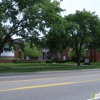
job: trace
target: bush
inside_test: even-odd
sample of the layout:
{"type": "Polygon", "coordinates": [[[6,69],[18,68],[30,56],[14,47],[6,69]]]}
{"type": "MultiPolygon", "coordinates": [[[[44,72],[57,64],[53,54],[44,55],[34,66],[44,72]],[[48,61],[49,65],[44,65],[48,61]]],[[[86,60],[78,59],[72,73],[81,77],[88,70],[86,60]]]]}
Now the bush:
{"type": "Polygon", "coordinates": [[[1,57],[0,60],[20,60],[20,58],[14,58],[10,57],[12,58],[5,57],[1,57]]]}
{"type": "Polygon", "coordinates": [[[29,60],[14,60],[14,63],[45,63],[45,61],[41,61],[29,60]]]}
{"type": "Polygon", "coordinates": [[[46,63],[53,63],[53,61],[51,60],[47,60],[46,63]]]}
{"type": "Polygon", "coordinates": [[[68,61],[66,60],[60,60],[56,61],[56,63],[64,63],[68,61]]]}
{"type": "Polygon", "coordinates": [[[66,60],[56,60],[58,61],[47,60],[46,63],[54,63],[52,62],[59,63],[64,63],[68,61],[66,60]]]}
{"type": "Polygon", "coordinates": [[[59,58],[52,58],[52,61],[55,62],[59,60],[59,58]]]}

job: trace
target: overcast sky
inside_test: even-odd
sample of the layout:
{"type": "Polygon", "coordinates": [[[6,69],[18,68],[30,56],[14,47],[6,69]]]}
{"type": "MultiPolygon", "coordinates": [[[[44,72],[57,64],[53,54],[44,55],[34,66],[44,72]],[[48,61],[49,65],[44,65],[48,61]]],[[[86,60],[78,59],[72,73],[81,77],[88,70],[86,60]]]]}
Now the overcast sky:
{"type": "Polygon", "coordinates": [[[100,17],[100,0],[63,0],[61,3],[61,8],[66,9],[66,12],[62,13],[62,15],[67,15],[71,13],[75,13],[76,10],[83,10],[85,7],[86,11],[89,11],[94,12],[94,10],[99,17],[100,17]]]}

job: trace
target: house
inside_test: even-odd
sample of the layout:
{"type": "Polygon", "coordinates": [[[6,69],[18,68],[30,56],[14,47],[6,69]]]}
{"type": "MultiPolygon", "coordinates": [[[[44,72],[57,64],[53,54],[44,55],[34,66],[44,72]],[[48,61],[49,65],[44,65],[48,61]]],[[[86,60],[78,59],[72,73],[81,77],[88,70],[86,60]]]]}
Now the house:
{"type": "MultiPolygon", "coordinates": [[[[13,46],[10,51],[4,51],[1,53],[1,57],[14,58],[19,58],[20,56],[20,51],[17,45],[15,43],[16,50],[13,49],[13,46]]],[[[4,48],[9,48],[8,44],[6,44],[4,48]]]]}
{"type": "Polygon", "coordinates": [[[87,57],[86,55],[86,58],[89,58],[91,62],[99,62],[100,60],[100,52],[99,52],[95,49],[90,49],[92,50],[87,50],[86,53],[87,57]]]}
{"type": "Polygon", "coordinates": [[[20,56],[20,52],[17,48],[17,50],[13,51],[15,50],[9,51],[4,51],[2,54],[1,52],[1,57],[5,57],[14,58],[19,58],[20,56]]]}
{"type": "MultiPolygon", "coordinates": [[[[49,49],[45,48],[41,49],[42,53],[43,54],[39,57],[37,58],[40,60],[45,59],[43,60],[50,59],[53,57],[59,57],[64,60],[76,60],[74,59],[71,57],[70,57],[69,53],[71,49],[68,47],[66,48],[63,50],[62,54],[58,53],[54,55],[53,55],[49,53],[49,49]]],[[[100,60],[100,52],[99,52],[95,49],[90,49],[92,50],[87,49],[86,52],[86,57],[85,58],[90,59],[91,62],[99,62],[100,60]]],[[[17,58],[20,58],[21,54],[19,49],[14,50],[16,51],[12,50],[13,51],[6,51],[8,52],[4,51],[2,54],[1,52],[1,57],[17,58]]],[[[84,60],[84,58],[80,58],[82,59],[80,60],[84,60]]]]}
{"type": "MultiPolygon", "coordinates": [[[[84,58],[90,59],[90,62],[99,62],[100,60],[100,52],[99,52],[95,49],[89,49],[91,50],[87,49],[86,52],[86,57],[84,58]]],[[[65,58],[67,60],[72,60],[72,59],[69,54],[70,50],[71,49],[67,47],[67,48],[63,50],[62,55],[62,59],[65,58]]],[[[83,60],[85,59],[80,58],[83,60]]]]}

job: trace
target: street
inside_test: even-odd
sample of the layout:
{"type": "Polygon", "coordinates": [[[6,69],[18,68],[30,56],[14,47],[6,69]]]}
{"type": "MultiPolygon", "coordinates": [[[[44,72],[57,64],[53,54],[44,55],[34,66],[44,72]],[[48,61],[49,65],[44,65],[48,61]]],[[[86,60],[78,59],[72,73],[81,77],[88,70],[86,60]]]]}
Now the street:
{"type": "MultiPolygon", "coordinates": [[[[63,71],[45,72],[41,72],[27,73],[19,74],[21,73],[13,74],[15,73],[9,74],[2,74],[1,72],[0,79],[0,100],[86,100],[91,99],[91,95],[94,91],[95,92],[98,94],[100,91],[100,70],[76,70],[72,71],[63,71]]],[[[96,100],[100,100],[100,97],[99,99],[96,100]]]]}

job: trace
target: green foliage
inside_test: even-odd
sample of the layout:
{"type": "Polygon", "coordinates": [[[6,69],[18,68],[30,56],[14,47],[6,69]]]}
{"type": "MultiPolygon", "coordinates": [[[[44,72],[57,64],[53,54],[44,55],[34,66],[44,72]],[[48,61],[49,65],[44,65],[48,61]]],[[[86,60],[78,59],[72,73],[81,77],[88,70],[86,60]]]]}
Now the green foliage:
{"type": "Polygon", "coordinates": [[[85,48],[97,46],[98,45],[94,45],[99,43],[98,42],[97,40],[100,40],[99,38],[100,34],[100,20],[98,16],[93,12],[92,13],[88,11],[84,10],[82,11],[76,11],[76,13],[75,14],[71,14],[67,16],[65,16],[65,18],[68,23],[66,27],[66,33],[70,34],[69,35],[69,39],[68,46],[72,48],[74,51],[74,56],[76,56],[77,60],[77,65],[80,65],[80,58],[82,54],[81,55],[82,50],[83,52],[85,48]]]}
{"type": "Polygon", "coordinates": [[[41,32],[44,34],[47,32],[46,28],[50,28],[54,22],[55,23],[56,23],[59,16],[60,16],[60,12],[63,11],[60,7],[60,3],[56,0],[23,0],[4,0],[0,1],[0,53],[3,52],[4,47],[6,43],[10,43],[8,44],[9,46],[12,45],[13,47],[16,42],[20,44],[18,45],[22,45],[23,43],[23,41],[30,40],[35,43],[39,42],[38,41],[38,38],[41,32]],[[15,35],[21,37],[16,39],[15,39],[11,37],[15,35]],[[9,26],[8,24],[9,22],[9,26]]]}
{"type": "Polygon", "coordinates": [[[46,63],[65,63],[69,61],[66,60],[47,60],[46,63]]]}
{"type": "Polygon", "coordinates": [[[37,47],[33,45],[34,46],[30,45],[30,42],[26,42],[28,43],[25,43],[25,46],[23,52],[22,50],[22,55],[25,56],[33,57],[37,57],[41,55],[41,53],[37,48],[37,47]]]}
{"type": "Polygon", "coordinates": [[[69,55],[72,57],[76,57],[75,51],[74,50],[70,50],[69,55]]]}
{"type": "Polygon", "coordinates": [[[40,61],[28,60],[14,60],[14,63],[45,63],[45,61],[40,61]]]}
{"type": "Polygon", "coordinates": [[[98,48],[97,51],[100,52],[100,48],[98,48]]]}
{"type": "Polygon", "coordinates": [[[66,60],[60,60],[56,61],[56,63],[65,63],[69,61],[66,60]]]}
{"type": "Polygon", "coordinates": [[[59,58],[55,57],[57,58],[52,58],[52,61],[55,62],[59,60],[59,58]]]}
{"type": "Polygon", "coordinates": [[[50,50],[50,52],[54,54],[60,52],[64,51],[62,50],[65,49],[67,45],[66,45],[68,42],[68,35],[65,31],[65,27],[67,23],[66,22],[62,17],[58,17],[60,18],[57,20],[57,23],[54,23],[51,28],[49,32],[47,32],[49,33],[45,35],[45,39],[44,39],[46,43],[45,43],[50,50]]]}
{"type": "Polygon", "coordinates": [[[46,63],[53,63],[53,61],[51,60],[47,60],[46,63]]]}
{"type": "Polygon", "coordinates": [[[5,57],[1,57],[0,60],[20,60],[20,58],[11,58],[5,57]]]}
{"type": "MultiPolygon", "coordinates": [[[[69,53],[70,56],[72,57],[76,57],[77,56],[75,52],[75,50],[71,49],[69,53]]],[[[84,51],[81,51],[80,57],[86,57],[86,50],[82,50],[84,51]]]]}
{"type": "Polygon", "coordinates": [[[66,27],[66,32],[70,34],[69,37],[70,35],[69,41],[70,39],[70,47],[75,47],[73,48],[80,46],[79,49],[82,47],[83,44],[85,49],[86,48],[91,45],[92,45],[93,42],[95,42],[99,35],[100,31],[100,20],[98,16],[94,14],[96,13],[92,12],[91,14],[91,12],[84,10],[82,11],[76,11],[76,12],[75,14],[71,14],[65,17],[65,19],[69,22],[67,28],[66,27]]]}

